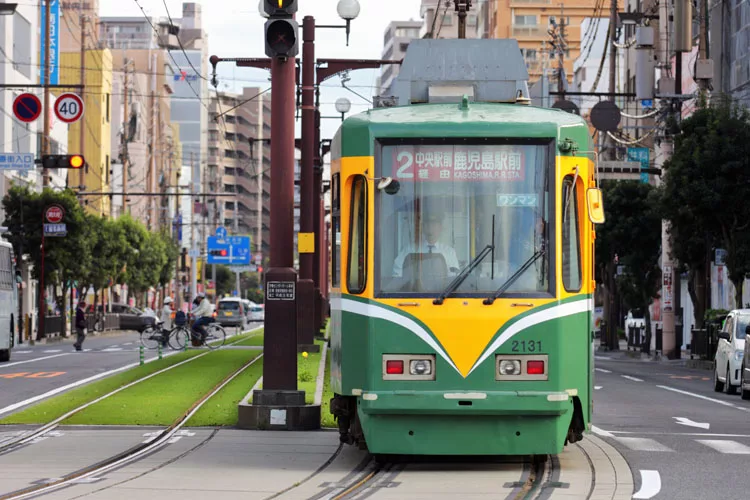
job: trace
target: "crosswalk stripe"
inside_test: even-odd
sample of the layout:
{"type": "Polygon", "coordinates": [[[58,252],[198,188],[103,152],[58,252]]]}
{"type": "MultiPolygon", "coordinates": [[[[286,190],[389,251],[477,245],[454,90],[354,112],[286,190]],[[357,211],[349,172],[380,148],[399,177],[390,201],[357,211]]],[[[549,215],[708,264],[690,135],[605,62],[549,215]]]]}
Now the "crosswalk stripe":
{"type": "Polygon", "coordinates": [[[728,440],[696,440],[696,441],[724,454],[741,454],[745,455],[750,454],[750,447],[734,441],[728,440]]]}
{"type": "Polygon", "coordinates": [[[615,439],[634,451],[646,451],[669,452],[673,452],[674,450],[652,439],[646,438],[635,438],[615,437],[615,439]]]}

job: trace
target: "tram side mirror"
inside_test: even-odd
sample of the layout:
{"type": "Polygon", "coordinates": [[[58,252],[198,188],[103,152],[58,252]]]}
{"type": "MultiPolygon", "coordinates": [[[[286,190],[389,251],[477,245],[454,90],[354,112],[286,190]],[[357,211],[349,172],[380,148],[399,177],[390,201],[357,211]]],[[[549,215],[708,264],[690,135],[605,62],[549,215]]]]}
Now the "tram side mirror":
{"type": "Polygon", "coordinates": [[[384,190],[387,194],[391,195],[395,195],[400,189],[400,183],[396,180],[390,177],[385,177],[380,180],[377,186],[378,190],[384,190]]]}
{"type": "Polygon", "coordinates": [[[587,190],[587,200],[589,219],[594,224],[600,224],[604,223],[605,219],[602,193],[599,188],[591,188],[587,190]]]}

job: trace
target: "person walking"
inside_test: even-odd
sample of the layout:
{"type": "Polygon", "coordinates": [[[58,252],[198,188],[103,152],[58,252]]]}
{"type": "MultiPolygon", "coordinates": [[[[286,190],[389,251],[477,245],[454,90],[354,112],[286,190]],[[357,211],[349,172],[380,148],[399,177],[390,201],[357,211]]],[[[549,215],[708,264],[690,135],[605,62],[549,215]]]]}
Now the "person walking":
{"type": "Polygon", "coordinates": [[[87,324],[85,312],[86,304],[85,300],[81,300],[78,305],[76,312],[75,326],[76,330],[77,338],[76,342],[74,344],[76,351],[82,351],[82,345],[85,339],[86,335],[87,324]]]}

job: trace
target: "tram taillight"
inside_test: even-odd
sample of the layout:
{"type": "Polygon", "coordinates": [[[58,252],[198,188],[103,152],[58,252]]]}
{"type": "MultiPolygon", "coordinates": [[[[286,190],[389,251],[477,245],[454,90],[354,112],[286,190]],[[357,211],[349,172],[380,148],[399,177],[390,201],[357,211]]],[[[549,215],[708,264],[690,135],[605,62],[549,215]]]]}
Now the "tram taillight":
{"type": "Polygon", "coordinates": [[[544,361],[540,360],[531,360],[527,362],[527,373],[530,375],[543,375],[545,371],[544,368],[544,361]]]}
{"type": "Polygon", "coordinates": [[[404,362],[401,360],[387,360],[386,363],[386,373],[390,375],[396,375],[403,374],[404,370],[404,362]]]}

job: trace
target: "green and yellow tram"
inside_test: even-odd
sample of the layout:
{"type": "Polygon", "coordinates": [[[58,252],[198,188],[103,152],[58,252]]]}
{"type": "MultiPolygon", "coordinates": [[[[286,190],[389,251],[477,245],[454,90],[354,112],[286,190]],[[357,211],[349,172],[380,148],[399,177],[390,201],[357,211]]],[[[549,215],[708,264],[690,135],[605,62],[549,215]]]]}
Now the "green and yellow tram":
{"type": "Polygon", "coordinates": [[[595,166],[589,154],[589,128],[581,117],[558,110],[535,108],[517,99],[504,103],[471,102],[465,95],[458,103],[420,104],[375,109],[346,119],[332,142],[331,354],[332,412],[337,418],[342,441],[362,446],[375,454],[439,454],[506,455],[560,453],[567,442],[579,441],[591,421],[593,366],[592,339],[594,222],[602,218],[601,198],[595,182],[595,166]]]}

